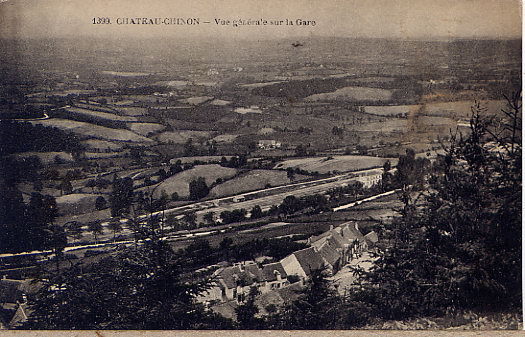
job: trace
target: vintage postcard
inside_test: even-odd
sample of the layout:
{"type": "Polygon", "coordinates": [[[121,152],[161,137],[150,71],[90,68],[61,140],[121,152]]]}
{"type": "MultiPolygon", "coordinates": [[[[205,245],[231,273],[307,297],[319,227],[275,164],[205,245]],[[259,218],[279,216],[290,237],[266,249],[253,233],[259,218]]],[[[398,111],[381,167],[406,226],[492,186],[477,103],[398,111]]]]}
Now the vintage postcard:
{"type": "Polygon", "coordinates": [[[0,0],[0,329],[17,330],[95,330],[85,334],[103,336],[111,330],[196,330],[211,335],[222,329],[233,335],[299,330],[312,337],[318,330],[361,331],[376,335],[395,330],[522,330],[522,3],[518,0],[330,0],[326,1],[182,0],[0,0]]]}

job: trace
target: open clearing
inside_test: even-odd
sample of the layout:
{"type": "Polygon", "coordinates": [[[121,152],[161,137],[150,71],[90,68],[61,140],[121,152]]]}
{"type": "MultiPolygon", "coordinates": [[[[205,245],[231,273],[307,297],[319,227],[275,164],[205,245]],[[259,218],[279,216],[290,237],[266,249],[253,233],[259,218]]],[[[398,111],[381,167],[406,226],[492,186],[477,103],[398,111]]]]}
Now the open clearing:
{"type": "Polygon", "coordinates": [[[391,90],[375,88],[349,86],[338,89],[333,92],[316,94],[308,96],[304,100],[309,102],[316,101],[390,101],[392,94],[391,90]]]}
{"type": "Polygon", "coordinates": [[[56,118],[51,118],[53,119],[34,121],[30,123],[39,124],[46,126],[56,127],[62,130],[69,131],[84,137],[88,137],[106,140],[111,140],[128,142],[149,143],[153,143],[153,140],[139,135],[129,130],[118,129],[114,129],[88,123],[56,118]]]}
{"type": "Polygon", "coordinates": [[[237,174],[237,170],[232,168],[223,167],[217,164],[211,164],[209,165],[199,165],[189,170],[184,171],[166,179],[155,187],[151,186],[147,188],[151,190],[155,188],[154,197],[160,197],[163,190],[170,196],[171,194],[175,192],[182,197],[189,197],[189,183],[193,180],[199,177],[204,177],[207,185],[210,185],[219,178],[225,179],[230,178],[237,174]]]}
{"type": "Polygon", "coordinates": [[[56,198],[57,205],[58,209],[61,214],[80,214],[93,211],[95,210],[95,199],[101,195],[95,194],[68,194],[56,198]]]}
{"type": "MultiPolygon", "coordinates": [[[[287,172],[274,170],[253,170],[227,181],[212,188],[210,195],[216,197],[232,195],[264,188],[269,184],[273,187],[290,183],[292,182],[287,176],[287,172]]],[[[295,175],[293,182],[295,182],[307,178],[302,175],[295,175]]]]}
{"type": "Polygon", "coordinates": [[[340,172],[347,172],[368,169],[368,168],[379,167],[383,165],[388,159],[393,165],[397,164],[397,158],[383,158],[368,156],[354,156],[348,155],[346,156],[322,157],[316,157],[296,159],[286,160],[276,164],[275,169],[297,168],[311,172],[315,172],[316,171],[322,174],[335,171],[340,172]]]}

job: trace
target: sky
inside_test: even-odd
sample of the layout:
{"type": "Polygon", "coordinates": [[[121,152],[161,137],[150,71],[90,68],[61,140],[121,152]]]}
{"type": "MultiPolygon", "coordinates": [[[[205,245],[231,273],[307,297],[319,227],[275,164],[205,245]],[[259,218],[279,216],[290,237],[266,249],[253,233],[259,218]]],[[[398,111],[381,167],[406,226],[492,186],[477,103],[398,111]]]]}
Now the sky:
{"type": "Polygon", "coordinates": [[[0,0],[0,37],[17,38],[45,38],[78,36],[82,37],[123,38],[135,37],[140,38],[165,37],[170,38],[223,38],[258,39],[315,36],[356,37],[416,39],[479,38],[521,38],[521,0],[268,0],[264,1],[248,0],[70,0],[0,0]],[[195,18],[200,20],[200,25],[145,25],[117,24],[117,19],[137,17],[156,18],[195,18]],[[250,20],[290,20],[294,25],[244,26],[233,27],[233,20],[250,20]],[[110,18],[112,24],[93,24],[93,18],[110,18]],[[216,25],[215,19],[231,20],[229,25],[216,25]],[[303,21],[315,21],[315,25],[297,25],[297,19],[303,21]]]}

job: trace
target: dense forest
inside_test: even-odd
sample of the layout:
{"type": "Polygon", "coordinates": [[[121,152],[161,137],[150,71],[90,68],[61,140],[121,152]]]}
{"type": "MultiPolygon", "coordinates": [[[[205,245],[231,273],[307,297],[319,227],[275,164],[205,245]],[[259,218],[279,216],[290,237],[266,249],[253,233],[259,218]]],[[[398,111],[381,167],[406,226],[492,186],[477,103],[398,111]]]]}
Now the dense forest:
{"type": "Polygon", "coordinates": [[[28,122],[8,121],[0,121],[0,156],[4,156],[9,154],[25,152],[41,152],[64,151],[71,153],[82,151],[82,146],[78,139],[74,134],[66,132],[54,127],[48,127],[40,125],[34,125],[28,122]],[[23,135],[24,141],[19,140],[23,135]]]}

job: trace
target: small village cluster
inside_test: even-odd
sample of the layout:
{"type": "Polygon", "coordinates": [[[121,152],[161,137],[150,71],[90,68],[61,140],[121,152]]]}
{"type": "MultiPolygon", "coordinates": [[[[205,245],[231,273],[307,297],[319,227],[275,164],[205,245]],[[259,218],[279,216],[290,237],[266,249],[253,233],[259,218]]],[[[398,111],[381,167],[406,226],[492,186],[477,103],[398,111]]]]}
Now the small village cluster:
{"type": "MultiPolygon", "coordinates": [[[[277,262],[266,264],[259,264],[253,261],[244,261],[231,266],[221,267],[213,273],[213,286],[198,297],[197,301],[205,304],[236,303],[242,303],[247,299],[252,287],[256,287],[261,295],[258,300],[267,303],[285,303],[284,297],[291,298],[291,293],[301,288],[314,270],[323,269],[333,276],[344,266],[360,256],[364,252],[374,247],[378,240],[377,234],[373,231],[363,235],[355,222],[347,222],[335,228],[331,227],[328,231],[308,239],[310,247],[296,251],[277,262]]],[[[0,281],[0,307],[13,313],[11,317],[0,317],[0,328],[12,328],[27,320],[28,314],[26,294],[35,292],[34,285],[28,280],[13,280],[3,277],[0,281]]]]}
{"type": "Polygon", "coordinates": [[[374,247],[378,240],[377,232],[372,231],[363,236],[356,222],[347,222],[317,236],[313,236],[308,239],[310,247],[296,251],[277,262],[262,265],[252,261],[244,261],[231,266],[218,268],[213,274],[213,286],[197,298],[198,302],[209,304],[233,301],[243,303],[254,286],[262,295],[291,286],[301,287],[315,269],[324,269],[328,274],[333,275],[352,260],[360,257],[362,253],[374,247]]]}

